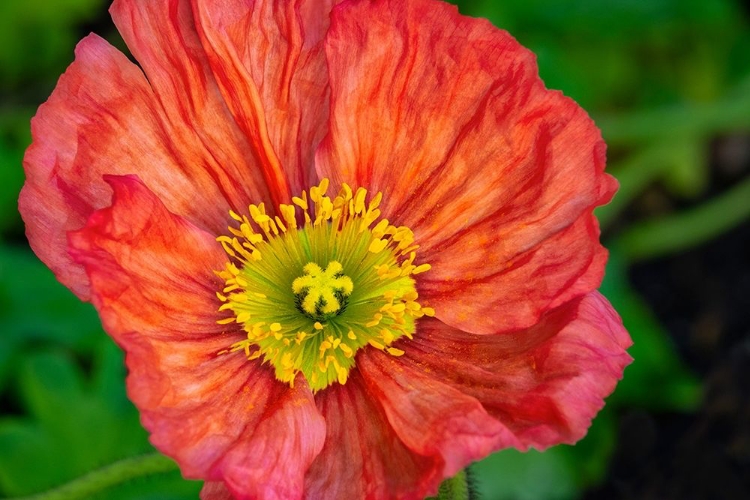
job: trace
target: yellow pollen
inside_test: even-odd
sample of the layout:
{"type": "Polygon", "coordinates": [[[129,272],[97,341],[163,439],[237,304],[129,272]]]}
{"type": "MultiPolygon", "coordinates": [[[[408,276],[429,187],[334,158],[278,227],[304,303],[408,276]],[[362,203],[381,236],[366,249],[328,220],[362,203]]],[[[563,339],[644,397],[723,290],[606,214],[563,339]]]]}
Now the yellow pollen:
{"type": "Polygon", "coordinates": [[[247,359],[272,365],[277,379],[293,386],[300,375],[315,392],[336,383],[345,385],[355,365],[359,349],[377,349],[390,356],[404,356],[409,342],[417,332],[419,318],[435,315],[435,311],[419,302],[415,276],[430,270],[430,264],[418,262],[414,233],[407,227],[394,225],[380,217],[381,192],[369,199],[367,190],[342,184],[336,196],[328,196],[329,180],[324,180],[274,210],[267,210],[264,204],[250,205],[245,214],[230,210],[229,217],[237,224],[226,235],[216,238],[227,254],[228,262],[217,274],[224,282],[215,295],[221,303],[219,311],[229,315],[218,320],[228,334],[242,333],[243,337],[235,341],[220,354],[242,353],[247,359]]]}

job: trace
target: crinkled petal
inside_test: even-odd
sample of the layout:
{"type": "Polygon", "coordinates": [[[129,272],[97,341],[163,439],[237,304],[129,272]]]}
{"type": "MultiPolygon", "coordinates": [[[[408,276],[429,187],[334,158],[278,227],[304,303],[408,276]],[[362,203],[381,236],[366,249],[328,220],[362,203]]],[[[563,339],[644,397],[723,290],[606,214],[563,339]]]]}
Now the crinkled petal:
{"type": "Polygon", "coordinates": [[[542,259],[533,260],[534,267],[523,271],[543,293],[529,296],[505,292],[504,270],[561,237],[557,236],[612,196],[616,182],[604,173],[605,147],[597,128],[582,109],[558,92],[548,91],[539,78],[533,54],[519,45],[509,34],[494,27],[488,21],[460,16],[454,6],[427,0],[381,0],[374,2],[348,2],[334,9],[326,49],[331,78],[331,130],[318,151],[315,162],[320,175],[383,193],[382,214],[396,224],[411,227],[420,246],[420,259],[437,269],[422,278],[436,290],[439,273],[461,274],[463,281],[440,280],[445,306],[436,308],[439,319],[470,332],[487,333],[532,326],[544,310],[597,287],[604,259],[592,260],[592,254],[599,251],[597,238],[587,238],[568,248],[565,257],[571,266],[547,273],[542,259]],[[496,287],[496,293],[509,307],[496,307],[495,314],[486,315],[486,287],[496,287]],[[463,300],[461,308],[452,300],[460,295],[463,300]],[[460,309],[467,316],[461,320],[454,312],[460,309]],[[475,263],[493,255],[497,257],[481,264],[475,263]],[[562,298],[565,288],[576,292],[562,298]]]}
{"type": "Polygon", "coordinates": [[[357,367],[360,371],[371,396],[381,404],[395,432],[410,450],[421,455],[435,457],[444,464],[441,473],[444,478],[451,477],[473,461],[483,458],[496,449],[519,445],[516,439],[507,428],[487,413],[478,400],[448,385],[424,370],[403,364],[399,358],[371,348],[357,357],[357,367]]]}
{"type": "MultiPolygon", "coordinates": [[[[203,227],[216,232],[225,230],[229,202],[261,195],[255,188],[251,171],[239,176],[238,169],[242,154],[222,165],[217,163],[228,159],[227,153],[209,151],[197,135],[191,135],[190,131],[213,123],[203,123],[199,116],[184,116],[182,121],[167,116],[140,69],[107,42],[93,34],[78,44],[75,61],[60,79],[54,92],[32,121],[33,142],[23,160],[27,179],[19,200],[19,207],[27,228],[27,236],[34,251],[55,273],[60,281],[86,301],[89,296],[89,282],[81,266],[74,263],[67,254],[66,231],[81,229],[93,211],[108,205],[110,191],[102,179],[103,174],[136,174],[157,191],[168,208],[203,227]]],[[[227,133],[222,148],[232,150],[233,137],[227,133]]]]}
{"type": "Polygon", "coordinates": [[[359,372],[354,369],[345,385],[334,385],[316,395],[317,406],[327,422],[326,442],[321,453],[311,466],[306,478],[305,497],[310,500],[325,499],[366,499],[370,500],[395,498],[421,500],[427,495],[435,492],[442,478],[443,461],[437,456],[423,456],[409,449],[395,432],[382,407],[365,385],[359,372]]]}
{"type": "MultiPolygon", "coordinates": [[[[276,399],[268,402],[262,420],[252,429],[246,428],[238,442],[232,446],[211,471],[211,478],[221,477],[237,500],[261,498],[272,500],[302,498],[306,472],[323,447],[326,432],[325,421],[317,409],[311,392],[301,375],[292,390],[269,376],[268,393],[278,392],[278,387],[283,386],[283,393],[276,399]]],[[[264,389],[254,385],[253,390],[257,392],[264,389]]],[[[253,380],[247,380],[247,384],[255,384],[253,380]]]]}
{"type": "Polygon", "coordinates": [[[313,154],[326,131],[329,95],[328,76],[322,41],[328,28],[329,13],[338,0],[305,0],[293,2],[281,2],[269,0],[192,0],[199,30],[212,69],[232,113],[257,150],[275,203],[289,203],[292,197],[316,182],[313,171],[313,154]]]}
{"type": "Polygon", "coordinates": [[[200,500],[234,500],[234,498],[229,490],[223,482],[205,482],[201,490],[200,495],[200,500]]]}
{"type": "Polygon", "coordinates": [[[422,320],[413,341],[405,342],[400,346],[406,353],[399,359],[406,373],[417,371],[434,378],[480,401],[488,413],[513,432],[520,442],[522,449],[531,446],[541,449],[560,443],[574,443],[585,435],[593,417],[604,406],[604,398],[613,391],[625,368],[632,360],[625,350],[632,343],[618,315],[598,292],[594,292],[545,314],[539,324],[529,329],[495,336],[475,335],[460,331],[434,319],[422,320]]]}
{"type": "Polygon", "coordinates": [[[237,498],[254,498],[261,495],[271,498],[300,497],[305,470],[324,444],[325,424],[303,379],[292,388],[275,380],[272,369],[246,359],[243,353],[227,353],[228,347],[245,336],[234,326],[217,325],[219,302],[215,294],[224,284],[212,272],[222,267],[226,257],[212,236],[171,212],[135,176],[107,177],[114,190],[112,206],[93,213],[86,227],[70,234],[71,255],[86,268],[92,287],[92,300],[99,312],[106,331],[124,348],[129,371],[127,392],[140,411],[143,425],[151,432],[151,441],[158,449],[177,460],[185,476],[224,482],[237,498]]]}
{"type": "Polygon", "coordinates": [[[189,0],[158,0],[145,2],[141,0],[115,0],[110,10],[113,20],[135,58],[143,69],[170,129],[170,135],[175,144],[191,144],[195,157],[188,158],[204,171],[203,176],[211,179],[231,207],[243,209],[251,202],[256,203],[270,199],[267,186],[259,172],[258,155],[235,122],[220,92],[197,33],[189,0]]]}
{"type": "Polygon", "coordinates": [[[439,248],[450,248],[454,241],[439,243],[437,253],[431,258],[432,270],[420,276],[420,300],[439,311],[438,318],[448,324],[461,326],[464,331],[480,334],[492,334],[512,331],[535,323],[544,312],[597,288],[601,282],[608,253],[598,242],[599,228],[595,218],[589,211],[571,225],[549,237],[534,247],[516,254],[513,243],[504,241],[501,234],[492,232],[497,220],[489,222],[488,230],[469,234],[462,238],[462,251],[459,255],[448,249],[447,254],[454,257],[449,261],[439,252],[439,248]]]}

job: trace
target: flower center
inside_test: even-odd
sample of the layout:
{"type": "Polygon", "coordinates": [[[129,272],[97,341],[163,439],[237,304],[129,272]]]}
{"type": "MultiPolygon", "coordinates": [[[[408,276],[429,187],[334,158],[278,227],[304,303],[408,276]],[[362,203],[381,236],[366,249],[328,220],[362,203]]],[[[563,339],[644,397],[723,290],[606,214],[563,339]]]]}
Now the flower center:
{"type": "Polygon", "coordinates": [[[220,324],[239,324],[248,336],[232,345],[223,353],[243,351],[249,359],[262,358],[274,367],[277,379],[292,384],[300,372],[313,390],[318,391],[336,382],[345,384],[359,348],[376,348],[397,357],[404,352],[393,345],[402,337],[412,338],[416,320],[425,315],[434,315],[434,310],[419,303],[413,276],[430,269],[429,264],[415,265],[417,246],[411,229],[390,225],[387,219],[380,220],[380,192],[366,204],[367,191],[361,187],[354,193],[346,183],[332,200],[326,195],[328,180],[324,178],[321,184],[293,199],[293,205],[279,205],[277,217],[267,214],[263,204],[249,206],[249,217],[230,212],[240,227],[229,227],[230,235],[218,237],[230,260],[218,274],[226,284],[217,295],[222,302],[220,311],[231,311],[231,316],[220,320],[220,324]]]}

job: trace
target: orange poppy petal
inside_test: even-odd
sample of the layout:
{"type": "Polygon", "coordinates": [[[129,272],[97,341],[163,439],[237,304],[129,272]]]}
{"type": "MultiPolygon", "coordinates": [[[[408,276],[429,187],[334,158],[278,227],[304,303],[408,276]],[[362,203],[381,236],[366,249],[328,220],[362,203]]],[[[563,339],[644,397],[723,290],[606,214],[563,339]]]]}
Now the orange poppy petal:
{"type": "Polygon", "coordinates": [[[220,353],[245,336],[238,330],[217,325],[219,302],[214,292],[222,286],[212,271],[221,267],[226,257],[212,236],[171,212],[135,176],[107,177],[114,191],[112,206],[93,213],[86,227],[70,234],[71,255],[86,268],[92,287],[92,298],[106,330],[125,350],[128,369],[128,394],[141,412],[142,424],[151,432],[151,441],[159,450],[179,461],[184,476],[224,482],[240,499],[261,494],[300,495],[305,471],[324,443],[325,424],[303,379],[293,389],[277,381],[269,367],[249,362],[242,353],[220,353]]]}
{"type": "Polygon", "coordinates": [[[180,152],[185,160],[194,163],[187,168],[200,170],[202,175],[194,179],[198,182],[217,185],[214,193],[226,199],[232,208],[245,208],[250,201],[258,202],[270,199],[269,191],[262,176],[258,175],[259,167],[255,152],[247,138],[234,121],[220,92],[197,34],[189,0],[146,1],[138,0],[114,0],[110,10],[114,22],[133,55],[143,70],[170,128],[170,138],[179,149],[184,144],[190,145],[190,150],[180,152]]]}
{"type": "MultiPolygon", "coordinates": [[[[302,498],[306,471],[322,449],[326,432],[326,423],[316,407],[312,394],[303,378],[298,378],[293,389],[276,381],[269,370],[269,377],[266,384],[258,383],[253,379],[246,379],[245,385],[252,387],[253,392],[263,392],[271,396],[267,404],[261,421],[252,427],[252,420],[245,415],[246,425],[240,438],[213,467],[210,474],[211,479],[221,477],[236,499],[277,498],[302,498]],[[278,394],[280,386],[284,392],[278,394]]],[[[235,406],[235,411],[253,411],[241,406],[235,406]]],[[[204,418],[212,418],[207,413],[204,418]]]]}
{"type": "Polygon", "coordinates": [[[585,435],[593,417],[604,406],[604,398],[612,392],[624,369],[632,360],[625,350],[632,343],[618,315],[597,291],[546,314],[539,324],[529,329],[501,335],[485,336],[468,334],[433,319],[421,321],[419,335],[401,348],[406,352],[398,360],[403,363],[405,375],[417,371],[425,373],[480,401],[487,412],[513,432],[524,448],[531,446],[540,449],[559,443],[574,443],[585,435]]]}
{"type": "Polygon", "coordinates": [[[232,113],[257,150],[266,180],[271,189],[274,203],[288,203],[292,197],[316,182],[313,170],[313,156],[315,149],[325,133],[328,116],[328,75],[322,41],[328,27],[328,15],[333,5],[341,0],[307,0],[292,2],[255,1],[193,0],[199,30],[212,69],[232,113]]]}
{"type": "Polygon", "coordinates": [[[507,428],[488,414],[479,401],[463,392],[446,384],[438,377],[422,369],[405,366],[400,359],[377,350],[370,350],[362,353],[357,359],[357,364],[371,396],[381,404],[394,431],[410,450],[421,455],[438,457],[443,466],[440,472],[444,478],[451,477],[472,462],[485,457],[495,450],[520,444],[507,428]]]}
{"type": "Polygon", "coordinates": [[[215,295],[224,283],[213,271],[222,267],[226,261],[226,256],[214,237],[183,218],[171,213],[156,195],[136,176],[108,176],[104,179],[113,189],[111,206],[94,212],[84,228],[69,233],[69,252],[75,261],[87,270],[94,292],[93,301],[106,325],[112,321],[114,328],[109,333],[120,343],[119,333],[137,331],[154,335],[163,340],[198,340],[222,334],[222,326],[215,323],[220,317],[218,310],[221,303],[215,295]],[[119,325],[123,320],[128,322],[128,329],[119,325]]]}
{"type": "Polygon", "coordinates": [[[360,373],[354,370],[345,384],[332,386],[316,395],[316,402],[327,423],[327,436],[323,449],[308,471],[305,486],[305,498],[310,500],[325,499],[388,499],[392,498],[421,500],[426,496],[435,492],[442,479],[443,460],[436,456],[424,456],[410,450],[394,431],[382,407],[365,386],[360,373]]]}
{"type": "MultiPolygon", "coordinates": [[[[464,330],[485,333],[530,326],[554,303],[504,290],[505,281],[492,282],[533,249],[549,244],[560,233],[613,195],[617,183],[604,173],[605,147],[598,130],[582,109],[558,92],[548,91],[539,78],[533,54],[519,45],[509,34],[492,26],[488,21],[460,16],[454,6],[426,0],[384,0],[376,2],[349,2],[334,9],[326,48],[331,77],[331,128],[315,159],[320,175],[384,193],[382,211],[392,222],[411,227],[420,246],[420,259],[433,265],[424,278],[435,291],[437,276],[461,277],[460,287],[443,280],[441,306],[436,308],[438,317],[464,330]],[[513,306],[493,309],[486,301],[486,288],[495,286],[492,300],[513,306]],[[464,313],[468,321],[457,320],[464,313]]],[[[559,268],[549,277],[540,259],[525,274],[534,281],[531,285],[550,297],[563,297],[565,288],[574,287],[578,295],[596,288],[604,259],[599,259],[579,284],[580,271],[598,250],[597,238],[588,238],[567,249],[568,271],[559,268]]]]}
{"type": "Polygon", "coordinates": [[[203,486],[200,493],[200,500],[234,500],[234,497],[224,483],[207,481],[203,486]]]}
{"type": "Polygon", "coordinates": [[[598,242],[599,230],[595,217],[589,212],[570,225],[533,247],[525,250],[514,245],[513,240],[506,241],[501,233],[496,232],[497,220],[488,221],[481,228],[462,237],[441,242],[429,260],[433,268],[420,278],[420,293],[424,301],[436,310],[436,316],[442,321],[470,333],[489,334],[512,331],[534,325],[543,313],[597,288],[601,282],[608,253],[598,242]]]}
{"type": "MultiPolygon", "coordinates": [[[[91,34],[78,44],[75,61],[61,78],[49,100],[41,106],[32,123],[33,142],[25,154],[24,165],[27,179],[19,199],[19,208],[27,227],[27,236],[34,251],[55,273],[61,281],[83,299],[89,300],[89,282],[81,266],[74,263],[67,254],[66,232],[82,228],[92,211],[107,206],[110,191],[102,179],[102,174],[126,174],[135,172],[157,192],[170,210],[185,216],[193,222],[217,232],[225,230],[228,199],[243,199],[248,195],[238,195],[234,189],[246,189],[245,193],[253,193],[251,174],[244,173],[241,182],[217,165],[216,160],[198,139],[176,129],[192,129],[194,124],[184,120],[173,123],[164,113],[142,72],[121,53],[101,38],[91,34]]],[[[224,149],[231,149],[232,140],[228,134],[223,143],[224,149]]]]}

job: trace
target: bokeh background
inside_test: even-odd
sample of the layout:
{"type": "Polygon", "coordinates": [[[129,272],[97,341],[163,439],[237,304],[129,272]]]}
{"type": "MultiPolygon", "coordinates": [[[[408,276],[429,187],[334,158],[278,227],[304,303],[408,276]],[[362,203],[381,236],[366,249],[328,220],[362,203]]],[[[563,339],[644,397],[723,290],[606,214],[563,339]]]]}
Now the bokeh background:
{"type": "MultiPolygon", "coordinates": [[[[603,291],[619,311],[635,342],[630,352],[635,359],[584,440],[575,446],[558,446],[544,453],[503,451],[473,467],[484,499],[750,499],[750,6],[735,0],[467,0],[458,2],[464,14],[487,17],[536,53],[545,84],[574,98],[596,119],[609,146],[609,169],[622,183],[616,199],[599,211],[604,240],[612,252],[603,291]]],[[[95,468],[151,450],[135,409],[125,396],[122,355],[103,332],[92,306],[78,302],[29,251],[15,203],[23,181],[22,156],[30,141],[29,120],[72,59],[75,42],[92,30],[124,48],[106,13],[106,0],[1,0],[0,5],[0,496],[24,495],[56,486],[95,468]]],[[[100,497],[110,499],[195,499],[200,486],[174,472],[136,480],[100,497]]]]}

